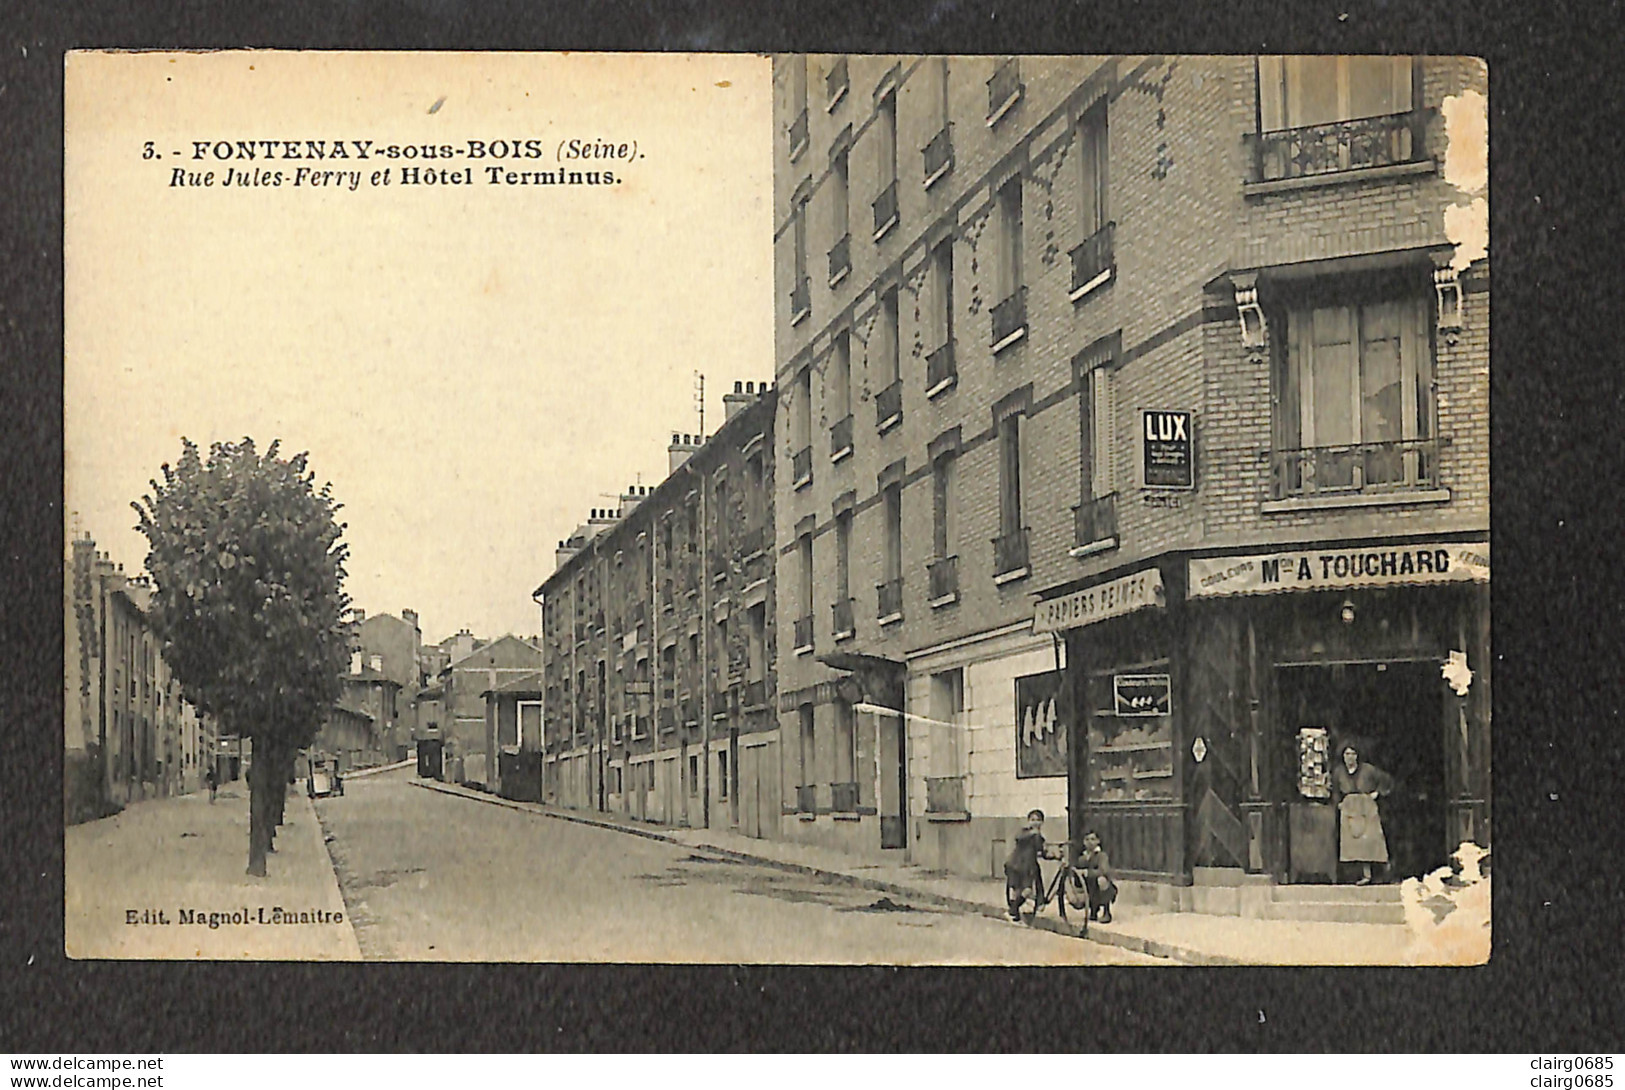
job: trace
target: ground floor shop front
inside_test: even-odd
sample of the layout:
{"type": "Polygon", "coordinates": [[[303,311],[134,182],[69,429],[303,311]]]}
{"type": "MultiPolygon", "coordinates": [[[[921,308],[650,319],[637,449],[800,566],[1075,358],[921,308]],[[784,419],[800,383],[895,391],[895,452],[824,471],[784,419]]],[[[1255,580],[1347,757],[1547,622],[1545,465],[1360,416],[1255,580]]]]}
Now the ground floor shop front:
{"type": "Polygon", "coordinates": [[[1250,552],[1172,555],[1041,600],[1035,626],[1065,641],[1070,718],[1068,797],[1073,836],[1097,830],[1121,875],[1179,885],[1222,870],[1278,884],[1352,882],[1364,877],[1364,864],[1348,859],[1347,822],[1338,804],[1353,780],[1336,772],[1351,746],[1359,764],[1380,769],[1383,788],[1376,804],[1383,848],[1373,876],[1380,883],[1424,874],[1442,865],[1464,840],[1491,846],[1488,542],[1481,538],[1309,543],[1250,552]]]}

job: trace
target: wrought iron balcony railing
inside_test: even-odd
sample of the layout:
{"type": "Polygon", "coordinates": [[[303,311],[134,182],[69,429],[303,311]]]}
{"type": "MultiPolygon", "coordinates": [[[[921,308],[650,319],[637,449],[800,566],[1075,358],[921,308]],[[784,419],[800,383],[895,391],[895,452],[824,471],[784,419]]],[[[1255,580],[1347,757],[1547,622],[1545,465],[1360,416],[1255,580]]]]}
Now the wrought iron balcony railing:
{"type": "Polygon", "coordinates": [[[1118,535],[1116,492],[1102,496],[1083,500],[1074,508],[1075,520],[1075,546],[1082,547],[1115,539],[1118,535]]]}
{"type": "Polygon", "coordinates": [[[833,62],[826,76],[827,109],[832,111],[849,90],[850,82],[847,57],[841,56],[833,62]]]}
{"type": "Polygon", "coordinates": [[[795,619],[793,623],[794,650],[810,649],[814,646],[813,625],[813,616],[808,614],[795,619]]]}
{"type": "Polygon", "coordinates": [[[853,451],[853,416],[849,413],[832,424],[830,431],[830,453],[833,460],[853,451]]]}
{"type": "Polygon", "coordinates": [[[902,382],[900,378],[876,394],[877,425],[880,430],[886,430],[901,420],[902,414],[902,382]]]}
{"type": "Polygon", "coordinates": [[[851,271],[850,234],[844,234],[833,244],[828,253],[828,280],[831,286],[837,284],[841,278],[851,271]]]}
{"type": "Polygon", "coordinates": [[[988,83],[989,97],[988,116],[990,121],[997,119],[1022,91],[1017,60],[1010,58],[1001,63],[988,83]]]}
{"type": "Polygon", "coordinates": [[[1253,157],[1253,178],[1255,182],[1322,175],[1364,168],[1395,165],[1415,161],[1424,145],[1425,111],[1406,112],[1249,134],[1253,157]]]}
{"type": "Polygon", "coordinates": [[[794,452],[792,456],[793,486],[799,488],[810,482],[812,478],[812,449],[810,445],[794,452]]]}
{"type": "Polygon", "coordinates": [[[991,343],[996,350],[1014,342],[1016,334],[1024,331],[1027,323],[1026,302],[1026,287],[1020,287],[1005,299],[994,306],[991,311],[991,343]]]}
{"type": "Polygon", "coordinates": [[[900,616],[902,612],[903,579],[899,577],[888,581],[877,584],[877,616],[882,619],[900,616]]]}
{"type": "Polygon", "coordinates": [[[837,639],[854,634],[855,630],[854,615],[854,600],[850,598],[840,598],[832,604],[833,622],[833,631],[837,639]]]}
{"type": "Polygon", "coordinates": [[[953,152],[951,138],[951,124],[946,124],[923,148],[923,175],[927,188],[951,169],[953,165],[953,152]]]}
{"type": "Polygon", "coordinates": [[[926,777],[926,811],[932,813],[963,813],[967,810],[966,801],[965,776],[952,776],[948,777],[926,777]]]}
{"type": "Polygon", "coordinates": [[[816,787],[812,785],[801,785],[796,788],[797,808],[801,813],[816,813],[816,787]]]}
{"type": "Polygon", "coordinates": [[[1019,571],[1028,567],[1029,554],[1028,549],[1028,529],[1023,527],[993,539],[995,562],[995,575],[1000,576],[1019,571]]]}
{"type": "Polygon", "coordinates": [[[1108,223],[1071,251],[1072,267],[1071,291],[1075,299],[1111,272],[1114,266],[1114,223],[1108,223]]]}
{"type": "Polygon", "coordinates": [[[928,573],[930,598],[933,603],[943,603],[957,597],[959,586],[957,570],[957,556],[947,556],[930,561],[927,567],[928,573]]]}
{"type": "Polygon", "coordinates": [[[790,297],[791,322],[794,324],[810,314],[810,283],[807,277],[802,276],[791,290],[790,297]]]}
{"type": "Polygon", "coordinates": [[[855,782],[831,783],[831,810],[838,813],[853,813],[857,811],[859,804],[859,785],[855,782]]]}
{"type": "Polygon", "coordinates": [[[954,342],[950,339],[926,357],[926,381],[928,397],[941,392],[957,379],[957,365],[954,347],[954,342]]]}
{"type": "Polygon", "coordinates": [[[1439,440],[1435,438],[1318,447],[1275,451],[1272,456],[1272,494],[1275,499],[1326,493],[1368,493],[1411,490],[1437,487],[1439,480],[1439,440]]]}
{"type": "Polygon", "coordinates": [[[794,160],[808,145],[808,112],[804,107],[788,127],[789,157],[794,160]]]}
{"type": "Polygon", "coordinates": [[[877,239],[898,221],[897,186],[894,180],[882,190],[873,202],[874,224],[874,234],[877,239]]]}

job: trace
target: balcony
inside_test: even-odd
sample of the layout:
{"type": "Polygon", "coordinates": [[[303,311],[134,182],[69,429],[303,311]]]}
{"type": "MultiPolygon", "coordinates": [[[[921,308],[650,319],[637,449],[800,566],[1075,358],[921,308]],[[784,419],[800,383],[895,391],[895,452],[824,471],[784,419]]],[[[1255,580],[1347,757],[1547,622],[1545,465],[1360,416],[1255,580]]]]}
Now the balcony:
{"type": "Polygon", "coordinates": [[[825,110],[830,113],[837,107],[849,90],[850,82],[847,57],[843,56],[833,62],[826,76],[827,105],[825,110]]]}
{"type": "Polygon", "coordinates": [[[855,782],[831,783],[831,811],[838,813],[856,813],[859,806],[859,785],[855,782]]]}
{"type": "Polygon", "coordinates": [[[882,624],[902,619],[902,601],[903,579],[899,577],[877,585],[877,617],[882,624]]]}
{"type": "Polygon", "coordinates": [[[851,271],[850,234],[846,234],[836,241],[828,252],[828,282],[831,287],[837,286],[851,271]]]}
{"type": "Polygon", "coordinates": [[[805,150],[808,144],[808,112],[804,107],[788,127],[788,157],[793,161],[805,150]]]}
{"type": "Polygon", "coordinates": [[[855,635],[854,610],[854,600],[850,598],[842,598],[832,604],[834,638],[838,641],[855,635]]]}
{"type": "Polygon", "coordinates": [[[853,453],[853,416],[848,413],[832,425],[830,431],[830,456],[832,464],[853,453]]]}
{"type": "Polygon", "coordinates": [[[1075,302],[1109,281],[1114,271],[1114,223],[1108,223],[1071,251],[1072,275],[1070,298],[1075,302]]]}
{"type": "Polygon", "coordinates": [[[791,290],[790,297],[790,322],[793,327],[811,314],[810,304],[810,282],[807,277],[802,276],[791,290]]]}
{"type": "Polygon", "coordinates": [[[742,704],[747,707],[760,707],[766,705],[766,683],[764,678],[746,682],[743,689],[742,704]]]}
{"type": "Polygon", "coordinates": [[[1010,295],[991,309],[991,343],[993,351],[997,353],[1019,341],[1026,331],[1027,319],[1025,296],[1025,286],[1017,289],[1010,295]]]}
{"type": "Polygon", "coordinates": [[[1001,63],[988,83],[989,99],[987,123],[991,127],[1012,108],[1022,93],[1023,87],[1019,78],[1019,68],[1016,58],[1010,58],[1001,63]]]}
{"type": "Polygon", "coordinates": [[[993,538],[996,582],[1005,582],[1029,574],[1028,528],[1019,528],[1009,533],[993,538]]]}
{"type": "Polygon", "coordinates": [[[1330,175],[1357,170],[1401,166],[1418,162],[1417,154],[1424,146],[1425,110],[1406,112],[1249,134],[1253,163],[1253,184],[1330,175]]]}
{"type": "Polygon", "coordinates": [[[812,482],[812,447],[808,445],[795,452],[792,457],[793,488],[799,490],[812,482]]]}
{"type": "Polygon", "coordinates": [[[926,379],[927,385],[926,396],[931,399],[951,388],[957,381],[957,363],[952,339],[928,355],[926,361],[926,379]]]}
{"type": "Polygon", "coordinates": [[[874,222],[874,237],[877,242],[898,222],[897,186],[894,180],[884,188],[873,202],[874,222]]]}
{"type": "Polygon", "coordinates": [[[933,608],[952,603],[958,599],[959,584],[957,572],[957,556],[946,556],[929,562],[927,568],[928,572],[930,603],[933,608]]]}
{"type": "Polygon", "coordinates": [[[1117,493],[1111,493],[1104,496],[1084,500],[1074,507],[1075,529],[1073,555],[1080,556],[1104,550],[1117,544],[1118,531],[1117,516],[1117,493]]]}
{"type": "Polygon", "coordinates": [[[965,776],[952,776],[948,777],[926,777],[926,809],[927,813],[948,814],[964,814],[967,810],[965,784],[965,776]]]}
{"type": "Polygon", "coordinates": [[[883,434],[902,421],[902,382],[900,378],[876,394],[877,422],[878,431],[883,434]]]}
{"type": "Polygon", "coordinates": [[[796,788],[797,808],[802,813],[812,814],[816,812],[816,787],[812,785],[803,785],[796,788]]]}
{"type": "Polygon", "coordinates": [[[813,618],[811,613],[794,619],[793,625],[794,653],[799,654],[810,653],[814,648],[813,635],[813,618]]]}
{"type": "Polygon", "coordinates": [[[924,187],[929,188],[952,169],[954,160],[951,138],[951,124],[947,124],[924,146],[923,153],[924,187]]]}
{"type": "Polygon", "coordinates": [[[1376,501],[1389,494],[1422,493],[1439,489],[1439,440],[1435,438],[1330,446],[1274,451],[1271,457],[1271,492],[1274,499],[1321,497],[1331,499],[1369,497],[1376,501]]]}

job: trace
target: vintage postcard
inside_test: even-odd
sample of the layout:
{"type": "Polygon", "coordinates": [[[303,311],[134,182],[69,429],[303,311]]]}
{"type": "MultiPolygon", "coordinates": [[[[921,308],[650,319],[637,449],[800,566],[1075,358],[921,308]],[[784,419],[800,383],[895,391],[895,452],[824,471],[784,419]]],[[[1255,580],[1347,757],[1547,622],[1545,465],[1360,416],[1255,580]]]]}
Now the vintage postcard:
{"type": "Polygon", "coordinates": [[[1000,56],[226,52],[70,52],[65,61],[65,932],[70,958],[904,964],[1481,964],[1490,958],[1491,744],[1487,71],[1476,58],[1389,56],[1000,56]]]}

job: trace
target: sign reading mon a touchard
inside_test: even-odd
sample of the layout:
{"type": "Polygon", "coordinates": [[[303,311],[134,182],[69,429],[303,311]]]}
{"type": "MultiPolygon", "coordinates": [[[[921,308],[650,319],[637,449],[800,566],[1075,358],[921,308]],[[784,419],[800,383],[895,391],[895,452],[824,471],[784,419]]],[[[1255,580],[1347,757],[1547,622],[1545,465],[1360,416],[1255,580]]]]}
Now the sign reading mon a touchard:
{"type": "Polygon", "coordinates": [[[1167,489],[1195,489],[1194,474],[1193,413],[1183,410],[1144,410],[1143,415],[1143,479],[1145,487],[1167,489]]]}

